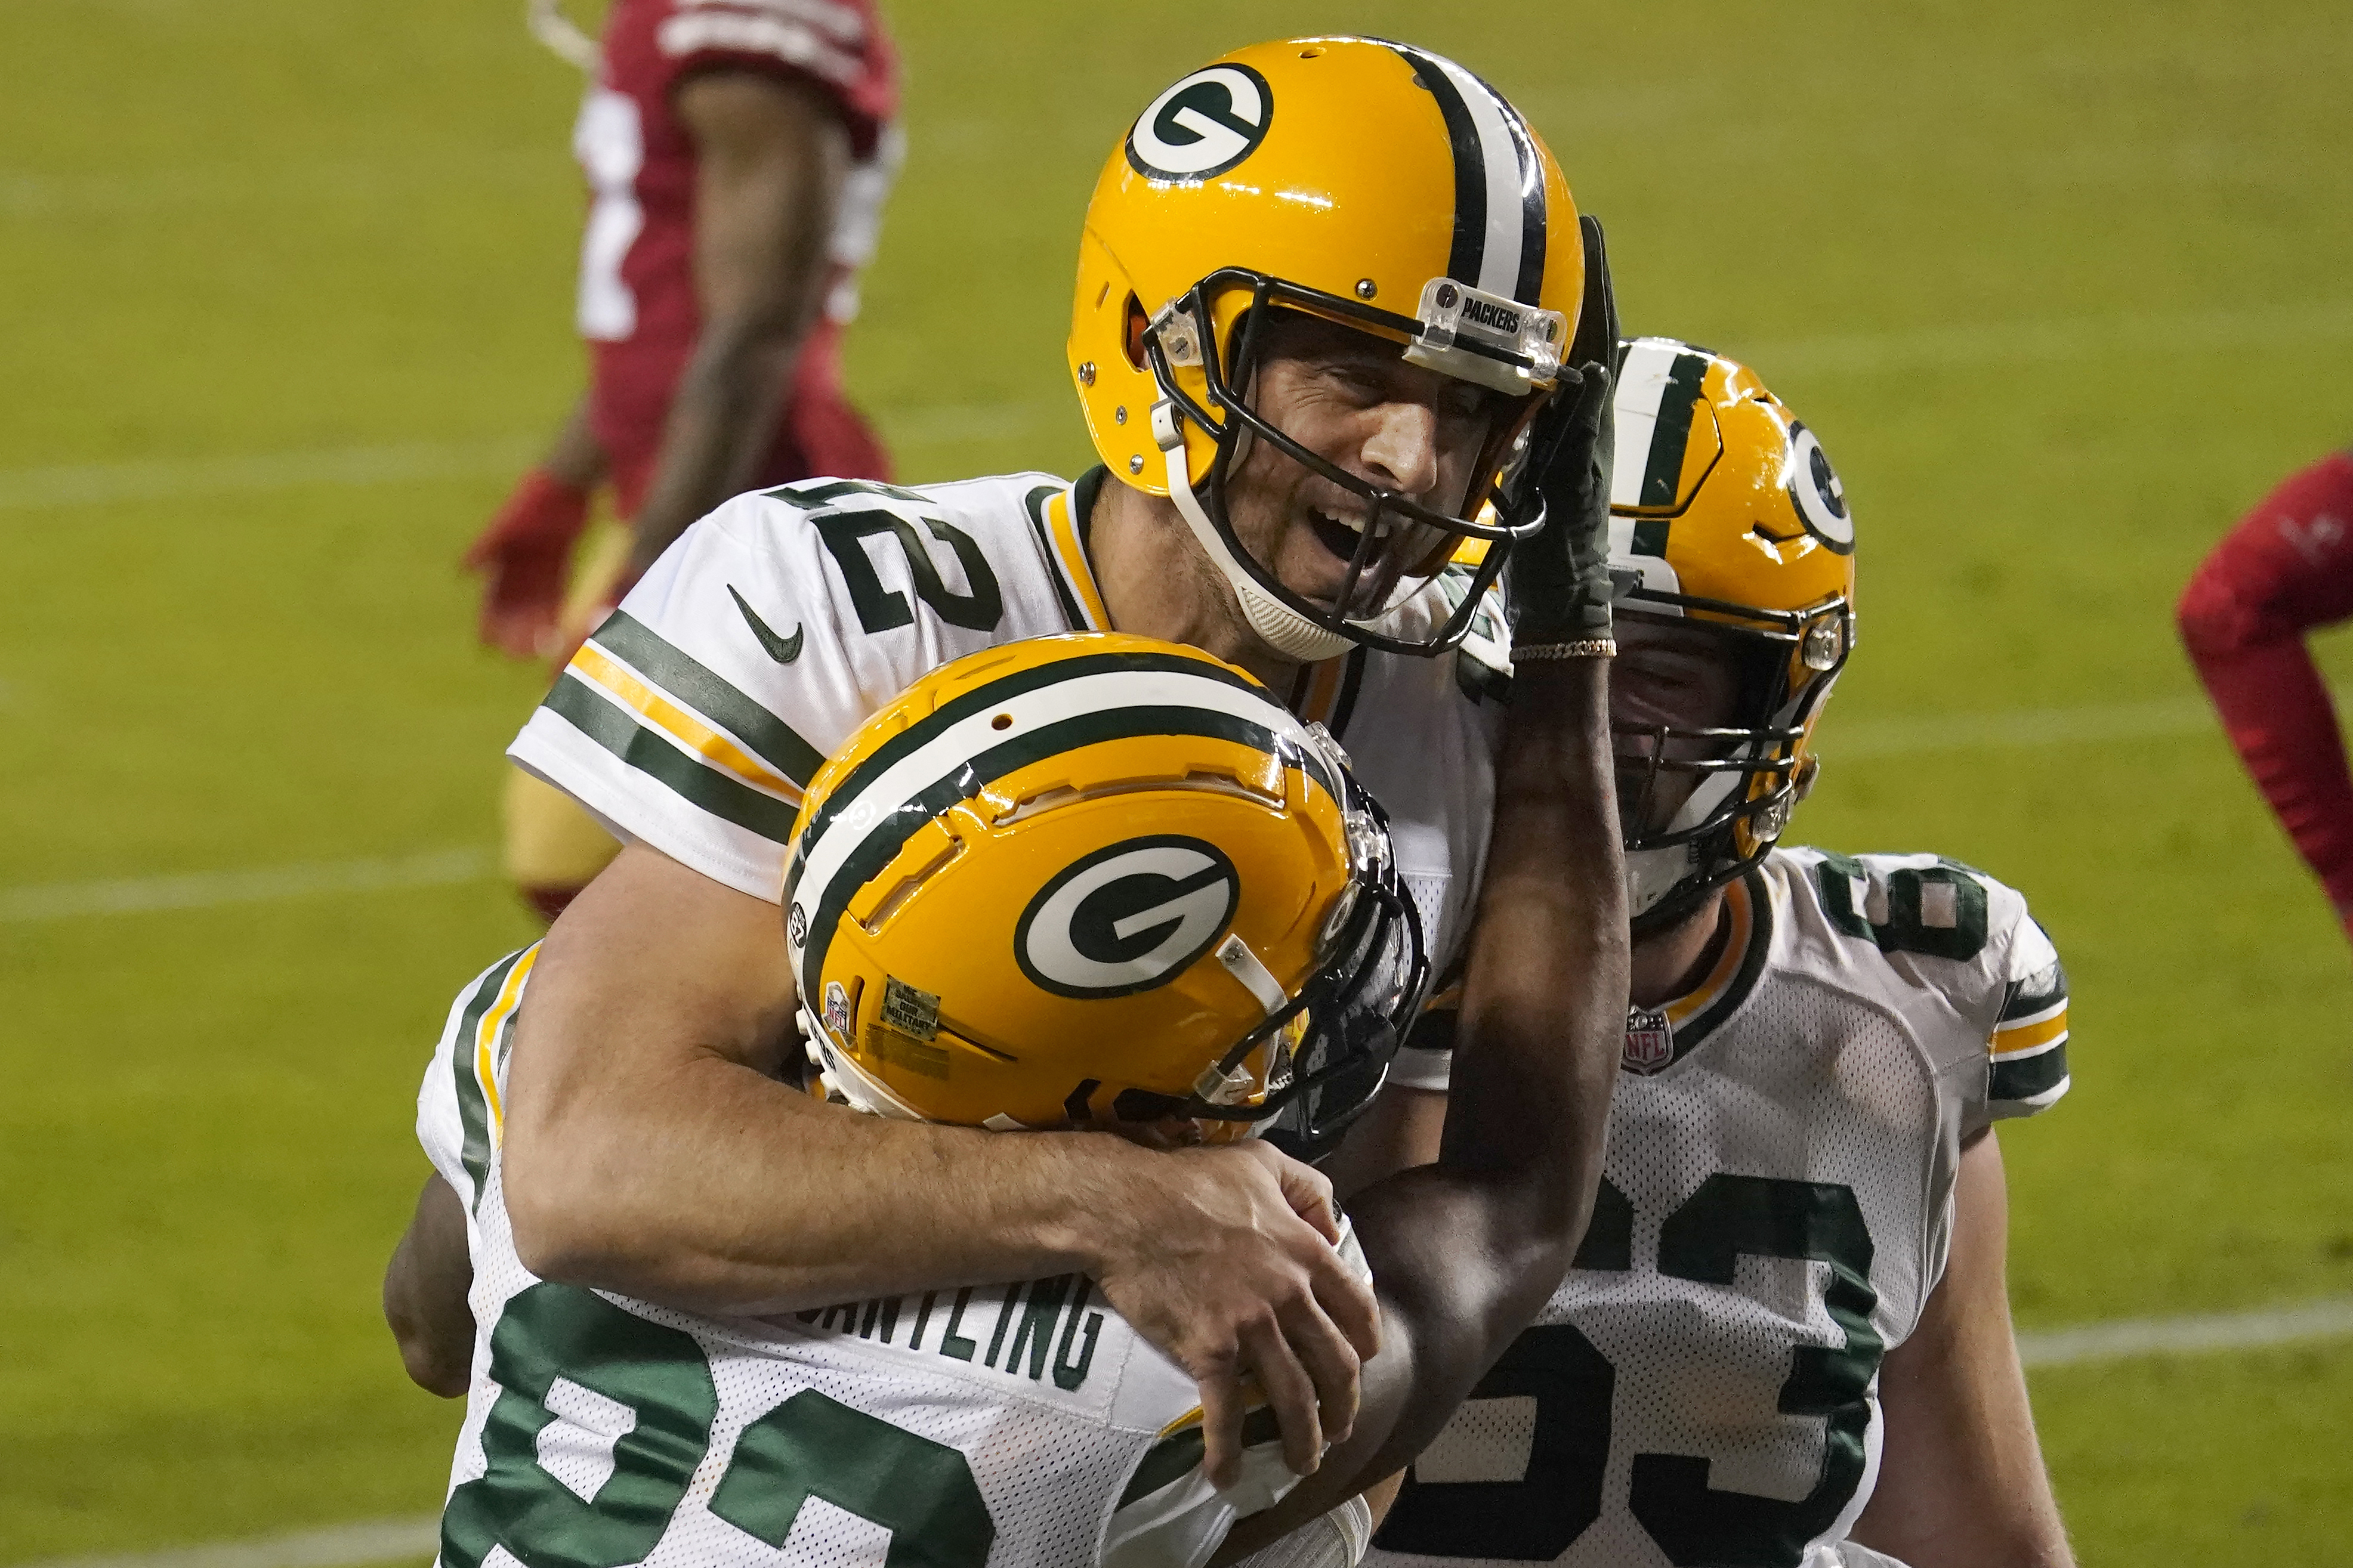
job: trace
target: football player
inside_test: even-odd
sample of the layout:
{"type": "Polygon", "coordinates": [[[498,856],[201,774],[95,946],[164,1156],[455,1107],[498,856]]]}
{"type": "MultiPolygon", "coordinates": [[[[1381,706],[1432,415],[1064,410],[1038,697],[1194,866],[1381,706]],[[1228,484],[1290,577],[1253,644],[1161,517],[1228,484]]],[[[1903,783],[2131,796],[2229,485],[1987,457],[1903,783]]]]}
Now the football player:
{"type": "MultiPolygon", "coordinates": [[[[694,1311],[760,1312],[968,1282],[1085,1272],[1146,1339],[1201,1380],[1211,1473],[1232,1473],[1246,1370],[1262,1385],[1301,1465],[1353,1420],[1360,1361],[1378,1344],[1373,1303],[1311,1222],[1328,1196],[1320,1177],[1259,1142],[1161,1155],[1082,1134],[997,1139],[956,1127],[864,1118],[809,1101],[778,1082],[796,1002],[778,906],[793,816],[821,760],[874,710],[950,658],[1040,634],[1113,629],[1191,644],[1240,667],[1339,738],[1394,826],[1398,872],[1441,967],[1461,955],[1494,809],[1497,718],[1441,657],[1483,623],[1501,637],[1493,574],[1548,510],[1583,538],[1608,495],[1563,479],[1593,459],[1585,426],[1562,422],[1554,494],[1497,489],[1499,473],[1571,363],[1606,380],[1612,344],[1605,287],[1556,162],[1508,101],[1457,64],[1403,44],[1327,37],[1253,46],[1187,75],[1154,100],[1112,150],[1085,216],[1068,361],[1102,465],[1073,482],[1036,472],[913,488],[827,479],[737,497],[687,531],[576,653],[510,755],[580,802],[628,846],[552,928],[514,1042],[503,1188],[519,1258],[536,1275],[694,1311]],[[1470,538],[1495,547],[1460,581],[1440,574],[1470,538]],[[1199,1166],[1173,1184],[1167,1158],[1199,1166]]],[[[1602,648],[1609,601],[1591,575],[1514,636],[1552,651],[1602,648]]],[[[983,311],[942,355],[998,352],[994,321],[983,311]]],[[[1599,1138],[1601,1106],[1582,1104],[1578,1137],[1599,1138]]]]}
{"type": "MultiPolygon", "coordinates": [[[[1645,337],[1624,348],[1617,399],[1610,552],[1620,644],[1611,692],[1634,946],[1631,995],[1600,1198],[1567,1283],[1416,1465],[1377,1539],[1377,1568],[1495,1568],[1503,1563],[1855,1565],[2063,1564],[2071,1561],[2039,1451],[2007,1313],[2003,1172],[1992,1123],[2043,1110],[2066,1092],[2067,989],[2056,952],[2017,892],[1974,869],[1931,855],[1842,855],[1776,844],[1817,770],[1815,726],[1854,640],[1854,523],[1818,438],[1743,365],[1677,341],[1645,337]]],[[[1344,1148],[1340,1161],[1427,1158],[1444,1097],[1396,1089],[1352,1137],[1403,1148],[1344,1148]]],[[[1444,1088],[1443,1035],[1422,1034],[1398,1075],[1426,1090],[1444,1088]]]]}
{"type": "MultiPolygon", "coordinates": [[[[858,305],[855,272],[871,258],[899,154],[894,52],[869,0],[782,7],[743,0],[618,0],[607,16],[601,50],[573,35],[593,76],[573,142],[592,194],[578,275],[577,327],[592,352],[591,384],[543,461],[529,472],[465,560],[487,576],[480,637],[512,655],[540,658],[565,654],[688,524],[738,490],[816,475],[888,478],[885,453],[839,386],[839,341],[858,305]],[[565,579],[596,488],[609,480],[616,510],[631,526],[603,534],[565,594],[565,579]]],[[[559,792],[512,772],[505,793],[506,867],[527,902],[549,920],[618,850],[615,840],[559,792]]],[[[533,20],[543,33],[562,24],[551,6],[533,20]]]]}
{"type": "MultiPolygon", "coordinates": [[[[501,1547],[512,1560],[712,1564],[782,1548],[807,1559],[863,1556],[886,1531],[890,1560],[974,1568],[1199,1568],[1241,1513],[1265,1536],[1318,1518],[1419,1447],[1559,1281],[1590,1185],[1577,1103],[1607,1088],[1627,949],[1600,669],[1567,659],[1529,665],[1497,772],[1497,831],[1508,841],[1482,899],[1455,1110],[1437,1162],[1367,1189],[1334,1257],[1379,1272],[1385,1339],[1355,1432],[1296,1502],[1272,1508],[1299,1480],[1269,1422],[1248,1431],[1240,1480],[1210,1485],[1194,1385],[1078,1276],[909,1293],[765,1318],[690,1314],[536,1278],[516,1253],[506,1212],[500,1131],[522,1110],[506,1048],[535,998],[536,949],[498,963],[460,994],[420,1095],[419,1134],[468,1216],[457,1237],[406,1243],[387,1296],[415,1293],[400,1273],[471,1277],[470,1399],[441,1530],[441,1568],[480,1568],[501,1547]]],[[[1428,975],[1413,900],[1398,883],[1388,827],[1337,745],[1229,666],[1176,644],[1092,632],[982,650],[927,676],[862,726],[810,784],[790,848],[786,939],[819,1086],[871,1114],[1000,1131],[1097,1122],[1149,1147],[1229,1140],[1311,1094],[1331,1108],[1372,1092],[1428,975]]],[[[1370,1516],[1360,1503],[1302,1543],[1352,1563],[1370,1516]]],[[[1198,1169],[1161,1152],[1141,1161],[1179,1189],[1198,1169]]]]}
{"type": "Polygon", "coordinates": [[[2194,574],[2177,607],[2179,634],[2241,758],[2328,898],[2348,936],[2353,936],[2353,783],[2333,701],[2303,639],[2310,630],[2353,617],[2353,454],[2340,451],[2286,479],[2221,542],[2194,574]]]}

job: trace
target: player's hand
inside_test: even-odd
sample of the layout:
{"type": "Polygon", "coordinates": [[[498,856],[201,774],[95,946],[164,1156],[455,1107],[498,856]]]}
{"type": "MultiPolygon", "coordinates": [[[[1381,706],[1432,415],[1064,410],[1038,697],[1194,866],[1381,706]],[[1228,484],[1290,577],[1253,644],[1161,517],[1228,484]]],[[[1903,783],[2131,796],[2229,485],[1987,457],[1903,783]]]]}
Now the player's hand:
{"type": "Polygon", "coordinates": [[[480,619],[480,639],[486,645],[520,658],[545,655],[556,642],[566,571],[573,548],[586,522],[589,493],[555,478],[543,468],[529,470],[491,522],[469,549],[461,564],[489,576],[480,619]]]}
{"type": "Polygon", "coordinates": [[[1324,1446],[1346,1437],[1356,1415],[1361,1363],[1379,1348],[1379,1310],[1369,1288],[1352,1275],[1333,1247],[1338,1232],[1329,1184],[1319,1173],[1255,1140],[1233,1145],[1177,1151],[1156,1159],[1186,1161],[1186,1170],[1145,1176],[1129,1191],[1108,1194],[1104,1213],[1114,1227],[1094,1273],[1111,1303],[1145,1337],[1196,1378],[1202,1398],[1206,1470],[1214,1485],[1229,1485],[1239,1478],[1242,1425],[1253,1381],[1281,1426],[1286,1464],[1303,1476],[1317,1468],[1324,1446]]]}
{"type": "Polygon", "coordinates": [[[1587,280],[1577,330],[1559,386],[1532,429],[1528,459],[1516,482],[1537,488],[1547,519],[1542,532],[1514,548],[1508,569],[1508,607],[1515,642],[1526,645],[1609,637],[1611,631],[1613,590],[1608,569],[1611,465],[1614,455],[1613,377],[1619,328],[1601,225],[1591,216],[1580,216],[1587,280]]]}

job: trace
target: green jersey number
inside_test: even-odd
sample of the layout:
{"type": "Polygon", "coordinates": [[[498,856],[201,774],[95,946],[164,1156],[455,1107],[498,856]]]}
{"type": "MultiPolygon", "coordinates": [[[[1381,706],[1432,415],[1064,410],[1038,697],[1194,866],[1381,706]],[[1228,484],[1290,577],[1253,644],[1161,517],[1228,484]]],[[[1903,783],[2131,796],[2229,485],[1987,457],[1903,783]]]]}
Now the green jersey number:
{"type": "MultiPolygon", "coordinates": [[[[486,1473],[455,1489],[443,1515],[441,1561],[450,1568],[478,1568],[495,1544],[531,1568],[617,1568],[642,1561],[659,1543],[709,1450],[718,1402],[708,1358],[692,1336],[636,1316],[584,1289],[539,1282],[510,1300],[492,1335],[491,1375],[502,1390],[482,1429],[486,1473]],[[619,1428],[602,1477],[577,1460],[557,1471],[542,1458],[546,1427],[575,1411],[604,1428],[619,1428]]],[[[781,1547],[807,1497],[815,1496],[892,1531],[886,1568],[983,1568],[996,1529],[964,1454],[805,1389],[745,1426],[710,1500],[711,1513],[774,1547],[781,1547]]]]}
{"type": "MultiPolygon", "coordinates": [[[[1823,1305],[1844,1339],[1839,1347],[1796,1346],[1776,1407],[1783,1415],[1822,1418],[1826,1426],[1822,1469],[1805,1498],[1788,1502],[1713,1487],[1707,1458],[1641,1453],[1632,1458],[1629,1509],[1667,1557],[1678,1565],[1797,1568],[1809,1542],[1832,1525],[1861,1483],[1870,1412],[1866,1394],[1885,1347],[1868,1320],[1877,1299],[1867,1279],[1873,1247],[1851,1187],[1717,1173],[1663,1222],[1659,1243],[1660,1273],[1730,1288],[1739,1255],[1816,1260],[1831,1265],[1823,1305]]],[[[1518,1481],[1426,1483],[1411,1475],[1376,1540],[1382,1549],[1440,1557],[1536,1562],[1556,1559],[1599,1517],[1609,1449],[1614,1368],[1571,1324],[1550,1324],[1526,1331],[1474,1389],[1472,1399],[1534,1396],[1534,1430],[1526,1472],[1518,1481]]],[[[1577,1267],[1617,1272],[1630,1268],[1631,1205],[1605,1180],[1577,1267]]]]}
{"type": "Polygon", "coordinates": [[[863,631],[874,634],[911,625],[914,616],[904,594],[884,588],[863,542],[871,535],[886,534],[895,539],[904,554],[915,594],[947,623],[976,631],[993,631],[1002,619],[1003,606],[999,584],[976,542],[966,532],[942,519],[925,518],[923,526],[954,552],[971,591],[960,595],[948,589],[914,524],[891,511],[873,510],[834,513],[815,518],[813,523],[843,575],[863,631]]]}
{"type": "Polygon", "coordinates": [[[1989,936],[1988,896],[1983,881],[1962,867],[1942,862],[1926,868],[1898,868],[1886,875],[1885,921],[1874,924],[1866,910],[1855,907],[1855,889],[1870,881],[1869,872],[1861,860],[1828,853],[1815,869],[1825,912],[1839,931],[1873,942],[1880,950],[1968,962],[1982,952],[1989,936]]]}

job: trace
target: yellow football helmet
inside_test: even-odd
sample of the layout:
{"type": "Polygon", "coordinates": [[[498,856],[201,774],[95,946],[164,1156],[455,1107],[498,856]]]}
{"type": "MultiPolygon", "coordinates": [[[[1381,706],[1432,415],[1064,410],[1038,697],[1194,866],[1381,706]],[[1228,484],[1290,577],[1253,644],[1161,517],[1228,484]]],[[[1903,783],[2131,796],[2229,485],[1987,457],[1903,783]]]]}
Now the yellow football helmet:
{"type": "Polygon", "coordinates": [[[1626,870],[1637,931],[1672,923],[1705,894],[1762,860],[1817,772],[1811,732],[1854,641],[1854,527],[1840,481],[1813,434],[1745,365],[1675,340],[1649,336],[1621,345],[1617,395],[1610,553],[1618,616],[1670,618],[1721,633],[1744,674],[1741,716],[1735,726],[1711,730],[1622,725],[1620,793],[1628,806],[1626,870]],[[1697,775],[1691,795],[1663,825],[1653,823],[1650,796],[1667,773],[1697,775]]]}
{"type": "Polygon", "coordinates": [[[878,1115],[1005,1129],[1190,1118],[1217,1142],[1295,1106],[1302,1136],[1328,1133],[1371,1100],[1419,996],[1426,969],[1413,903],[1396,880],[1386,822],[1328,734],[1294,718],[1244,673],[1193,648],[1119,634],[1081,634],[1009,644],[957,658],[925,676],[853,733],[808,786],[790,848],[785,888],[786,939],[818,1088],[878,1115]]]}
{"type": "MultiPolygon", "coordinates": [[[[1281,40],[1239,50],[1182,78],[1149,105],[1106,163],[1085,216],[1068,356],[1095,447],[1113,474],[1148,492],[1169,495],[1234,590],[1249,625],[1272,647],[1301,659],[1329,658],[1354,644],[1431,655],[1461,640],[1470,618],[1461,608],[1420,637],[1380,621],[1439,570],[1464,536],[1508,542],[1541,524],[1533,499],[1479,519],[1518,434],[1557,377],[1575,330],[1586,266],[1577,216],[1555,159],[1506,100],[1453,61],[1403,45],[1346,37],[1281,40]],[[1255,352],[1268,306],[1308,312],[1404,345],[1404,358],[1517,400],[1495,424],[1459,515],[1444,515],[1342,470],[1293,440],[1250,406],[1255,352]],[[1227,516],[1226,479],[1247,434],[1366,500],[1368,510],[1337,605],[1321,606],[1292,592],[1239,541],[1227,516]]],[[[1508,551],[1492,550],[1477,589],[1493,581],[1508,551]]]]}

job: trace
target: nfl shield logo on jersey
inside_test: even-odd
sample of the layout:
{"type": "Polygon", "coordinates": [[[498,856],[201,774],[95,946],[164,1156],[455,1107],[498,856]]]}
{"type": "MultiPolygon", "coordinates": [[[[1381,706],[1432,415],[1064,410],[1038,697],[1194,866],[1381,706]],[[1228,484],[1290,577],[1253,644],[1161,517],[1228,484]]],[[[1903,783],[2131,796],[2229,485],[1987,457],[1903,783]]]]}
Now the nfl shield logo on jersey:
{"type": "Polygon", "coordinates": [[[1623,1069],[1641,1075],[1653,1074],[1669,1065],[1673,1058],[1672,1027],[1664,1013],[1630,1007],[1621,1058],[1623,1069]]]}

